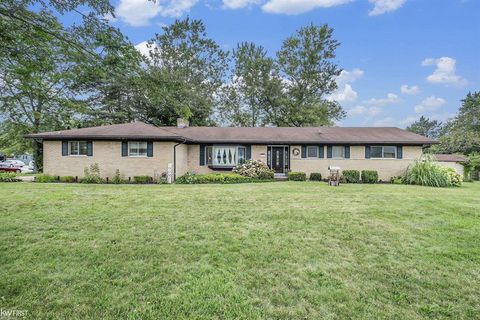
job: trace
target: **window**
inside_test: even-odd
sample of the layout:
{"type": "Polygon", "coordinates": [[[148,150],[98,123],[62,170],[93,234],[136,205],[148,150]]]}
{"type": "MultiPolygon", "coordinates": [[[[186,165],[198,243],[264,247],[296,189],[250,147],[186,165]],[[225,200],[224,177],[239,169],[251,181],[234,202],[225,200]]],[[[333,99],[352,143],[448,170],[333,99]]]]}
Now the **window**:
{"type": "Polygon", "coordinates": [[[397,156],[397,147],[393,146],[372,146],[371,149],[371,158],[378,158],[395,159],[397,156]]]}
{"type": "Polygon", "coordinates": [[[247,154],[246,147],[242,146],[211,146],[206,148],[206,156],[207,164],[216,167],[233,167],[239,164],[244,163],[247,159],[247,154]]]}
{"type": "Polygon", "coordinates": [[[85,141],[69,141],[69,155],[87,155],[87,142],[85,141]]]}
{"type": "Polygon", "coordinates": [[[345,158],[345,147],[343,146],[332,146],[332,158],[345,158]]]}
{"type": "Polygon", "coordinates": [[[146,157],[147,155],[147,142],[128,142],[128,156],[137,157],[146,157]]]}
{"type": "Polygon", "coordinates": [[[318,158],[318,146],[307,146],[307,158],[318,158]]]}

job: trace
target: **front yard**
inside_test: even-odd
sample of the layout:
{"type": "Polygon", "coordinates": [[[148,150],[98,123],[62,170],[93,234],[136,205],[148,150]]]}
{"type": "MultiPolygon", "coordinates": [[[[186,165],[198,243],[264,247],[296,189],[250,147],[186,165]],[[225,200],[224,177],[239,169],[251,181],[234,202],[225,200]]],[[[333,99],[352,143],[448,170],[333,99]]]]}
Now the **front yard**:
{"type": "Polygon", "coordinates": [[[403,185],[343,185],[336,189],[321,182],[275,183],[228,185],[101,185],[0,183],[0,308],[4,310],[26,310],[27,318],[100,319],[177,319],[181,318],[254,319],[266,318],[285,319],[447,318],[480,319],[480,183],[468,184],[461,188],[438,189],[403,185]]]}

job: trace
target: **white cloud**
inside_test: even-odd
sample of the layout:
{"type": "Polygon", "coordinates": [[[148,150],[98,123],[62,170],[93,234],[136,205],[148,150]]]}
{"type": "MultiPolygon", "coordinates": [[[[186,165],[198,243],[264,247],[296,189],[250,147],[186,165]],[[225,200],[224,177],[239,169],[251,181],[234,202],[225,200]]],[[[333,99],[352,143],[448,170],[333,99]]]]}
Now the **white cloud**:
{"type": "Polygon", "coordinates": [[[151,19],[159,15],[166,17],[178,17],[187,12],[199,1],[197,0],[171,0],[160,3],[160,1],[136,0],[120,0],[120,2],[116,8],[116,13],[119,18],[126,23],[132,26],[144,26],[149,25],[151,19]]]}
{"type": "Polygon", "coordinates": [[[268,2],[263,5],[262,8],[265,12],[274,13],[287,14],[291,15],[300,14],[317,8],[324,7],[322,8],[332,7],[340,5],[350,2],[354,0],[268,0],[268,2]]]}
{"type": "Polygon", "coordinates": [[[363,106],[359,105],[360,106],[355,106],[355,107],[348,110],[348,114],[352,116],[364,114],[366,111],[368,109],[363,106]]]}
{"type": "Polygon", "coordinates": [[[398,9],[407,1],[405,0],[369,0],[369,2],[374,4],[374,7],[369,13],[370,16],[374,16],[379,15],[397,10],[398,9]]]}
{"type": "Polygon", "coordinates": [[[422,62],[422,66],[436,66],[436,68],[432,74],[427,77],[427,81],[431,83],[449,84],[454,85],[461,86],[466,85],[467,81],[456,74],[456,60],[452,58],[448,57],[440,57],[442,58],[434,59],[430,58],[426,59],[422,62]]]}
{"type": "Polygon", "coordinates": [[[381,112],[381,108],[379,107],[371,107],[369,108],[368,109],[368,115],[370,116],[374,116],[380,113],[381,112]]]}
{"type": "Polygon", "coordinates": [[[331,101],[346,102],[351,102],[356,100],[358,95],[356,91],[352,89],[351,83],[362,77],[364,73],[364,71],[360,69],[356,68],[350,71],[343,70],[340,74],[336,79],[336,81],[338,88],[335,92],[330,95],[327,99],[331,101]]]}
{"type": "Polygon", "coordinates": [[[402,85],[400,89],[402,93],[410,95],[418,95],[416,94],[420,93],[420,88],[417,86],[402,85]]]}
{"type": "Polygon", "coordinates": [[[422,113],[435,111],[439,108],[446,103],[446,100],[434,96],[430,96],[422,101],[419,105],[415,106],[414,111],[418,114],[422,113]]]}
{"type": "Polygon", "coordinates": [[[407,126],[411,124],[417,120],[418,120],[418,117],[413,116],[409,116],[411,117],[408,117],[399,121],[399,124],[403,126],[407,126]]]}
{"type": "Polygon", "coordinates": [[[370,105],[380,107],[392,104],[399,102],[399,99],[397,95],[393,93],[388,93],[386,98],[382,98],[376,99],[378,98],[373,98],[369,100],[364,101],[364,103],[370,105]]]}
{"type": "Polygon", "coordinates": [[[374,122],[374,126],[377,127],[392,127],[396,126],[396,120],[391,117],[387,117],[382,119],[381,119],[374,122]]]}
{"type": "Polygon", "coordinates": [[[237,9],[246,7],[252,5],[260,4],[263,1],[261,0],[223,0],[223,6],[224,8],[233,9],[237,9]]]}

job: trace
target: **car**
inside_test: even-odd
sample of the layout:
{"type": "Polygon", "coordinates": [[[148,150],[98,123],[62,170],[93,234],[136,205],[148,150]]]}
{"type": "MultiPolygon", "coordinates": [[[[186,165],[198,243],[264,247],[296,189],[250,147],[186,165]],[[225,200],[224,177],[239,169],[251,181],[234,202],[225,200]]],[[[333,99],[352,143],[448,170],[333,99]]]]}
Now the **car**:
{"type": "Polygon", "coordinates": [[[22,167],[26,165],[23,161],[19,160],[12,159],[8,159],[3,162],[3,163],[10,164],[12,164],[19,167],[22,167]]]}
{"type": "Polygon", "coordinates": [[[9,163],[1,162],[0,165],[0,172],[10,172],[21,173],[22,171],[22,167],[14,165],[9,163]]]}
{"type": "Polygon", "coordinates": [[[25,165],[27,166],[20,167],[21,173],[33,173],[34,171],[34,167],[29,165],[25,165]]]}

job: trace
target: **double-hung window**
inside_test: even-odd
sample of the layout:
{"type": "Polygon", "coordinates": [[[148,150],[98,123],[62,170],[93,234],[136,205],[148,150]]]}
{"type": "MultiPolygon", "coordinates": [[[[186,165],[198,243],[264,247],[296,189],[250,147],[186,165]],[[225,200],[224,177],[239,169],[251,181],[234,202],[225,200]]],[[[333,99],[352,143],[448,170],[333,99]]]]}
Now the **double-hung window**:
{"type": "Polygon", "coordinates": [[[129,141],[128,144],[128,156],[133,157],[146,157],[147,155],[147,142],[137,141],[129,141]]]}
{"type": "Polygon", "coordinates": [[[78,156],[82,155],[86,156],[87,154],[87,141],[69,141],[68,150],[68,154],[71,155],[78,156]]]}
{"type": "Polygon", "coordinates": [[[344,159],[345,157],[345,146],[332,146],[332,158],[337,159],[344,159]]]}
{"type": "Polygon", "coordinates": [[[370,153],[371,158],[378,158],[393,159],[397,158],[397,147],[393,146],[371,146],[371,155],[370,153]]]}
{"type": "Polygon", "coordinates": [[[318,151],[318,146],[307,146],[307,158],[318,158],[318,154],[319,150],[318,151]]]}

